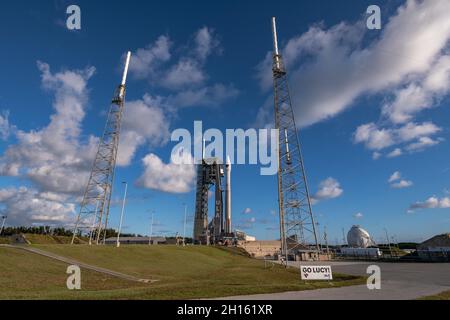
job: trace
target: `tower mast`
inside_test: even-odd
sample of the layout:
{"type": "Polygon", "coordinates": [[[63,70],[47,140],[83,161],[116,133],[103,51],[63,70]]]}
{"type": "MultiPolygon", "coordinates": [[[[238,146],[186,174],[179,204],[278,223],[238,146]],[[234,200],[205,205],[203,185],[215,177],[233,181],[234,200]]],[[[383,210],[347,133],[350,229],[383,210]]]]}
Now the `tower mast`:
{"type": "Polygon", "coordinates": [[[282,57],[279,51],[276,24],[276,19],[272,17],[273,46],[274,45],[273,59],[274,101],[275,127],[278,131],[278,186],[280,233],[282,254],[287,258],[288,252],[294,252],[299,249],[305,248],[312,243],[319,253],[319,247],[315,224],[307,182],[303,159],[289,90],[287,73],[283,63],[282,57]]]}
{"type": "Polygon", "coordinates": [[[112,100],[103,135],[100,141],[98,149],[80,207],[80,210],[75,225],[71,243],[73,244],[76,237],[80,229],[86,228],[94,216],[96,222],[94,231],[95,239],[97,244],[105,240],[109,216],[111,197],[113,189],[114,177],[119,141],[120,131],[125,99],[127,73],[132,52],[128,52],[126,57],[124,70],[121,84],[116,89],[112,100]]]}

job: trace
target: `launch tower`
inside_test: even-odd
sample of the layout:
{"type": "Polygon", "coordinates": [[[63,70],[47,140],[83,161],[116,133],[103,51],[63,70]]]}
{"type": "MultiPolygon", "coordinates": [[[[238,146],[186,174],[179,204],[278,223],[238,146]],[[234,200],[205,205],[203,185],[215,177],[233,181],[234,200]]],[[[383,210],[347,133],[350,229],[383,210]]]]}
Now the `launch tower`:
{"type": "Polygon", "coordinates": [[[314,219],[301,150],[289,89],[287,72],[283,63],[282,57],[279,51],[275,18],[272,18],[273,43],[274,45],[273,60],[274,100],[275,128],[278,129],[278,190],[279,204],[280,236],[282,244],[282,254],[286,256],[290,253],[294,253],[300,249],[308,249],[310,245],[314,245],[315,250],[319,251],[319,248],[314,219]]]}
{"type": "Polygon", "coordinates": [[[114,180],[114,176],[118,150],[120,132],[124,106],[128,68],[132,52],[128,52],[126,57],[124,70],[121,84],[117,87],[112,100],[103,135],[100,141],[98,149],[83,198],[77,220],[73,232],[72,245],[80,229],[90,228],[91,238],[98,244],[105,241],[109,215],[111,198],[114,180]]]}

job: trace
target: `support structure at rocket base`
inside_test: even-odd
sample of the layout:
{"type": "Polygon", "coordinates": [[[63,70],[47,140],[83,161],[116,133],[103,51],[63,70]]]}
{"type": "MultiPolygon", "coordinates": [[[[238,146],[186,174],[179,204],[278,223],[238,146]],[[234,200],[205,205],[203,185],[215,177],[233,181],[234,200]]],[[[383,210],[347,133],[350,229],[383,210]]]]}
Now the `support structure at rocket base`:
{"type": "Polygon", "coordinates": [[[216,244],[227,244],[232,242],[235,237],[232,229],[231,212],[231,162],[228,156],[225,166],[219,158],[213,158],[203,159],[201,164],[198,165],[197,172],[197,183],[194,228],[193,236],[194,243],[203,245],[216,244]],[[210,222],[208,216],[209,193],[212,186],[215,188],[214,198],[215,202],[215,209],[214,216],[210,222]],[[223,178],[225,175],[225,187],[223,187],[223,178]],[[225,193],[225,207],[224,204],[224,191],[225,193]]]}

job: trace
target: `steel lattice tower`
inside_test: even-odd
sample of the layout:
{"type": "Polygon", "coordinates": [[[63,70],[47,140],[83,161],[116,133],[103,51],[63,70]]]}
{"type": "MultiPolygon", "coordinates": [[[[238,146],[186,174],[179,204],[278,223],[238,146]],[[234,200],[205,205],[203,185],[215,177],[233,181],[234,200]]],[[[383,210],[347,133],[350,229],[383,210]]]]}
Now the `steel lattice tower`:
{"type": "Polygon", "coordinates": [[[279,165],[278,172],[279,213],[280,223],[280,236],[282,244],[282,254],[287,256],[289,252],[294,252],[299,249],[306,249],[312,243],[319,252],[318,241],[314,219],[301,150],[289,89],[287,73],[283,63],[281,54],[279,53],[275,18],[272,18],[272,24],[274,43],[273,66],[274,92],[274,100],[275,128],[278,129],[278,161],[279,165]]]}
{"type": "Polygon", "coordinates": [[[111,197],[113,189],[114,177],[116,163],[119,143],[119,139],[124,106],[126,87],[126,79],[131,56],[131,52],[128,52],[126,59],[122,82],[116,89],[112,100],[105,127],[92,168],[87,186],[85,190],[79,213],[73,233],[72,245],[79,230],[82,229],[90,228],[91,237],[98,245],[100,241],[105,241],[110,208],[111,197]],[[103,231],[103,240],[101,238],[103,231]]]}

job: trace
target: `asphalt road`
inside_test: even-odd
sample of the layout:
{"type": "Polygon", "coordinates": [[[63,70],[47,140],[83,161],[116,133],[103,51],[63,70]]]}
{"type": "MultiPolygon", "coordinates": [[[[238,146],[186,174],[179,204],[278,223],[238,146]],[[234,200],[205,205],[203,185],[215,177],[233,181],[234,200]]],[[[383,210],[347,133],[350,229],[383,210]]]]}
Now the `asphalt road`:
{"type": "MultiPolygon", "coordinates": [[[[378,265],[381,269],[381,290],[369,290],[366,285],[362,285],[346,287],[314,290],[253,295],[227,297],[221,299],[252,300],[408,300],[436,294],[450,289],[450,263],[398,263],[354,262],[323,262],[319,263],[311,262],[302,262],[301,265],[331,265],[334,272],[356,275],[362,275],[369,276],[366,272],[369,265],[373,264],[378,265]]],[[[290,262],[290,265],[298,268],[300,263],[298,262],[290,262]]]]}

